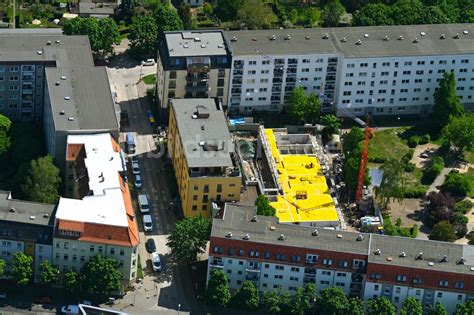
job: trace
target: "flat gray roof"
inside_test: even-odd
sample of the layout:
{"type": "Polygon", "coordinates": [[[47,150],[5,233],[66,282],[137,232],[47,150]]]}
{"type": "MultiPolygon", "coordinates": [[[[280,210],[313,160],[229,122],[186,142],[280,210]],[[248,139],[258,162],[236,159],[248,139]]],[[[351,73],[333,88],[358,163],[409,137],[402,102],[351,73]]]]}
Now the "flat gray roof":
{"type": "Polygon", "coordinates": [[[384,26],[368,27],[318,28],[310,29],[283,29],[240,31],[226,31],[225,34],[228,38],[234,56],[255,55],[282,55],[321,54],[334,54],[341,53],[347,58],[399,56],[436,55],[469,54],[474,53],[474,24],[437,24],[433,25],[384,26]],[[361,45],[356,45],[357,40],[361,40],[361,45]],[[446,39],[439,39],[443,33],[446,39]],[[326,33],[329,39],[323,39],[326,33]],[[404,40],[397,40],[401,35],[404,40]],[[271,40],[272,35],[277,39],[271,40]],[[418,43],[413,42],[416,37],[418,43]],[[454,38],[459,34],[459,39],[454,38]],[[387,36],[389,40],[383,40],[387,36]]]}
{"type": "Polygon", "coordinates": [[[198,56],[227,55],[227,50],[222,32],[223,31],[183,31],[181,32],[166,32],[165,35],[170,57],[198,56]]]}
{"type": "Polygon", "coordinates": [[[48,226],[52,226],[54,221],[53,215],[56,205],[54,204],[39,203],[27,201],[12,199],[9,191],[0,191],[0,221],[4,221],[30,224],[48,226]]]}
{"type": "Polygon", "coordinates": [[[222,110],[218,110],[213,99],[171,99],[172,107],[176,120],[187,163],[189,168],[212,167],[232,167],[233,163],[230,154],[234,149],[228,128],[226,119],[222,110]]]}
{"type": "Polygon", "coordinates": [[[368,261],[374,263],[450,272],[465,273],[471,273],[471,266],[474,266],[474,246],[463,245],[444,242],[371,234],[332,230],[318,228],[319,236],[312,236],[313,227],[278,223],[278,219],[274,217],[257,216],[257,222],[251,222],[251,218],[257,213],[254,206],[226,203],[223,219],[213,219],[211,237],[225,238],[227,233],[231,232],[236,237],[241,237],[248,233],[251,241],[267,244],[281,245],[331,251],[368,255],[368,261]],[[422,251],[423,259],[418,261],[414,258],[422,251]],[[281,242],[278,238],[281,234],[285,235],[285,240],[281,242]],[[358,235],[363,235],[363,241],[356,241],[358,235]],[[447,254],[447,262],[441,262],[443,256],[447,254]],[[458,264],[462,256],[465,260],[464,264],[458,264]],[[399,257],[402,252],[406,252],[406,257],[399,257]],[[380,255],[375,255],[376,249],[380,249],[380,255]],[[428,262],[434,262],[433,266],[429,266],[428,262]],[[274,229],[270,230],[271,225],[274,229]]]}
{"type": "Polygon", "coordinates": [[[118,129],[118,124],[115,112],[114,101],[111,93],[108,79],[105,67],[92,67],[88,68],[46,68],[46,80],[51,103],[51,109],[56,130],[114,130],[118,129]],[[63,77],[67,78],[65,80],[61,79],[63,77]]]}

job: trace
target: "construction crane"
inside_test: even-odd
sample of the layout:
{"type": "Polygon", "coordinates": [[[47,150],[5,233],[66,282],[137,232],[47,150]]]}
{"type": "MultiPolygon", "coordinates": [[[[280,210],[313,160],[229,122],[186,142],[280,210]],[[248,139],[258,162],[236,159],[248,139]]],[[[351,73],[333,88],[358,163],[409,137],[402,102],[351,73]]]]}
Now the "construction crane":
{"type": "Polygon", "coordinates": [[[358,177],[357,188],[355,196],[356,203],[358,203],[362,197],[362,192],[364,184],[366,170],[368,158],[368,150],[369,140],[371,137],[371,129],[369,125],[370,121],[370,115],[367,115],[364,131],[364,140],[362,150],[358,177]]]}

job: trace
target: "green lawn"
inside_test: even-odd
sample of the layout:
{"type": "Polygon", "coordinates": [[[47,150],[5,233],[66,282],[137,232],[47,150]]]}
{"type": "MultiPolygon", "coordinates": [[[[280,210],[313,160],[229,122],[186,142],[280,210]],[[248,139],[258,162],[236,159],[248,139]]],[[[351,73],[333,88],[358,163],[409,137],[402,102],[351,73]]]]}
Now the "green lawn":
{"type": "Polygon", "coordinates": [[[392,158],[401,159],[409,150],[405,140],[401,139],[397,134],[404,132],[407,128],[395,128],[393,129],[388,129],[381,131],[373,132],[373,136],[369,143],[369,160],[373,162],[383,163],[383,159],[384,160],[391,157],[392,158]]]}
{"type": "Polygon", "coordinates": [[[469,163],[474,164],[474,153],[473,151],[470,151],[466,152],[464,156],[465,160],[469,163]]]}
{"type": "Polygon", "coordinates": [[[156,76],[155,74],[151,74],[149,75],[148,75],[142,78],[143,82],[146,84],[152,85],[156,83],[156,76]]]}

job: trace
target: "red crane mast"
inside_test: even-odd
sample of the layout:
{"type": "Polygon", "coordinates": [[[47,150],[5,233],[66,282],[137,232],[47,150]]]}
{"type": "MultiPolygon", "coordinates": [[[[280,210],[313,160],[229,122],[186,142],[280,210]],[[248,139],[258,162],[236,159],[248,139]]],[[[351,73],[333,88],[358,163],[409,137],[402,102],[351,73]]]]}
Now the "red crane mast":
{"type": "Polygon", "coordinates": [[[369,125],[370,119],[370,115],[367,115],[366,120],[364,131],[364,140],[362,149],[360,165],[358,177],[357,188],[356,192],[355,197],[356,202],[358,203],[362,197],[362,193],[364,184],[366,170],[368,158],[368,150],[369,140],[371,136],[371,129],[369,125]]]}

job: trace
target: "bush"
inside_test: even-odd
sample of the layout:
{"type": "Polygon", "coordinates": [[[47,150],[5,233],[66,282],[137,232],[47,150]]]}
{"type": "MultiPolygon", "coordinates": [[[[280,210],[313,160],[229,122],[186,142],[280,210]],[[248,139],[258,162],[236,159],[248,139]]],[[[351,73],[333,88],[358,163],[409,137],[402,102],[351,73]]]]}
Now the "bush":
{"type": "Polygon", "coordinates": [[[413,148],[412,150],[411,148],[402,158],[402,160],[401,158],[402,163],[406,164],[410,162],[413,156],[414,152],[413,148]]]}
{"type": "Polygon", "coordinates": [[[385,163],[386,159],[383,157],[369,157],[368,161],[372,163],[385,163]]]}
{"type": "Polygon", "coordinates": [[[404,165],[404,171],[407,172],[413,172],[415,169],[415,164],[411,163],[408,163],[404,165]]]}
{"type": "Polygon", "coordinates": [[[419,226],[416,224],[415,223],[411,229],[410,233],[412,238],[417,238],[419,230],[419,226]]]}
{"type": "Polygon", "coordinates": [[[408,139],[407,144],[410,148],[414,148],[419,144],[420,138],[419,136],[415,135],[413,136],[412,136],[408,139]]]}
{"type": "Polygon", "coordinates": [[[420,198],[426,195],[427,189],[423,187],[406,187],[403,193],[403,197],[406,198],[420,198]]]}
{"type": "Polygon", "coordinates": [[[441,172],[444,167],[444,162],[442,158],[438,156],[432,159],[430,166],[423,170],[422,182],[425,184],[431,184],[435,179],[441,172]]]}
{"type": "Polygon", "coordinates": [[[454,208],[454,212],[459,213],[465,214],[469,212],[472,208],[474,204],[469,200],[464,200],[456,203],[454,208]]]}
{"type": "Polygon", "coordinates": [[[430,140],[430,135],[428,134],[424,134],[426,135],[421,136],[419,142],[419,144],[427,144],[430,140]]]}
{"type": "Polygon", "coordinates": [[[469,182],[466,177],[460,174],[455,173],[451,173],[446,176],[445,181],[441,187],[442,192],[448,192],[452,194],[454,196],[466,196],[470,191],[470,186],[469,182]]]}

